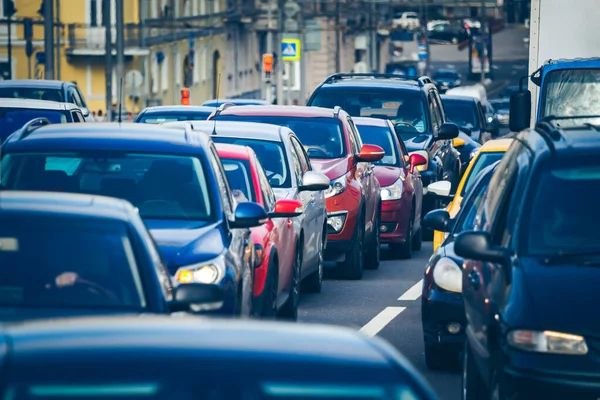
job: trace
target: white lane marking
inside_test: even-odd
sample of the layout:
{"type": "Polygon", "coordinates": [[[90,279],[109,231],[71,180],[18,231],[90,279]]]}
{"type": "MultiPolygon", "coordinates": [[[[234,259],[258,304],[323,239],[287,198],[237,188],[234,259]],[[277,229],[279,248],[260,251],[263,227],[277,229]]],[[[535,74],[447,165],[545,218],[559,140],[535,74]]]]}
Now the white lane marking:
{"type": "Polygon", "coordinates": [[[406,300],[410,301],[411,300],[415,300],[419,299],[422,293],[422,291],[423,279],[422,279],[405,292],[402,296],[397,299],[400,300],[406,300]]]}
{"type": "Polygon", "coordinates": [[[387,307],[376,316],[364,326],[359,331],[370,336],[374,336],[378,333],[388,324],[402,312],[407,308],[405,307],[387,307]]]}

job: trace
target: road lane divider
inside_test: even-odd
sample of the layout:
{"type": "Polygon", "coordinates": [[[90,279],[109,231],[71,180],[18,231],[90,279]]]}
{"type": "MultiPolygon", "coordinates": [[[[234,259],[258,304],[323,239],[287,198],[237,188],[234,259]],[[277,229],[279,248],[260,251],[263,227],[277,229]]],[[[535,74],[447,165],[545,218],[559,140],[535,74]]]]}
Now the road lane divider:
{"type": "Polygon", "coordinates": [[[414,285],[398,298],[398,300],[403,301],[413,301],[418,299],[421,297],[422,291],[423,279],[422,279],[414,285]]]}
{"type": "Polygon", "coordinates": [[[369,336],[374,336],[378,333],[402,312],[407,308],[405,307],[387,307],[360,329],[360,333],[361,332],[369,336]]]}

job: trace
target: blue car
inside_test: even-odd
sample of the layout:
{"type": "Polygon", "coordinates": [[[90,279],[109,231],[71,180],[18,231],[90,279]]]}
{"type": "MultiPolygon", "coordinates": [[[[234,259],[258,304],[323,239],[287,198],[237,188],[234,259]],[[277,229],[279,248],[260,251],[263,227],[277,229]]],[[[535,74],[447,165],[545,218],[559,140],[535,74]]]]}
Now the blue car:
{"type": "Polygon", "coordinates": [[[205,106],[215,107],[219,107],[223,104],[229,103],[237,106],[258,105],[270,105],[269,101],[264,100],[252,99],[213,99],[205,101],[202,105],[205,106]]]}
{"type": "Polygon", "coordinates": [[[124,200],[99,196],[65,193],[2,191],[0,197],[0,322],[63,317],[126,314],[165,314],[189,310],[197,305],[207,306],[222,301],[220,289],[215,285],[191,284],[174,288],[153,240],[133,206],[124,200]]]}
{"type": "Polygon", "coordinates": [[[224,293],[224,304],[219,311],[229,315],[249,315],[251,311],[253,269],[255,252],[248,228],[261,225],[268,219],[265,210],[256,203],[240,203],[237,207],[227,182],[225,172],[210,137],[202,133],[142,124],[91,123],[87,124],[54,124],[30,129],[11,136],[2,147],[2,185],[9,190],[53,191],[103,195],[127,200],[135,206],[157,243],[171,275],[177,284],[200,283],[220,285],[224,293]]]}
{"type": "Polygon", "coordinates": [[[192,106],[176,105],[174,106],[162,106],[148,107],[142,110],[134,120],[135,123],[161,124],[167,122],[183,121],[206,120],[217,107],[199,106],[192,106]]]}

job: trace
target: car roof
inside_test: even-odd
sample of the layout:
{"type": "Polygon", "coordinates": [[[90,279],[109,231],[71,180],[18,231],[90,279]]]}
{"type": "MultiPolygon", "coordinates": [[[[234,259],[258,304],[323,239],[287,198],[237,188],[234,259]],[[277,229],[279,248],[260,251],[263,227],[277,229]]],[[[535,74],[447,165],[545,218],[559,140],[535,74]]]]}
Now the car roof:
{"type": "Polygon", "coordinates": [[[187,112],[191,113],[196,112],[206,112],[210,113],[217,109],[216,107],[204,106],[195,106],[173,105],[165,105],[159,106],[148,107],[140,113],[176,112],[187,112]]]}
{"type": "Polygon", "coordinates": [[[445,95],[445,94],[440,96],[443,102],[444,101],[452,101],[461,102],[459,101],[473,103],[479,101],[476,98],[467,96],[451,95],[445,95]]]}
{"type": "Polygon", "coordinates": [[[552,141],[557,153],[561,156],[571,156],[575,154],[588,153],[598,154],[600,147],[600,129],[595,129],[590,127],[580,126],[579,127],[567,128],[561,128],[560,133],[560,139],[552,141]]]}
{"type": "Polygon", "coordinates": [[[250,122],[232,121],[209,120],[207,121],[180,121],[163,124],[164,126],[182,129],[187,123],[191,123],[192,129],[203,132],[211,136],[236,137],[281,142],[282,140],[280,132],[284,129],[289,129],[277,125],[271,124],[250,122]],[[212,135],[214,131],[217,135],[212,135]]]}
{"type": "Polygon", "coordinates": [[[62,89],[64,85],[71,85],[75,86],[75,84],[68,82],[56,80],[38,80],[23,79],[19,80],[6,80],[0,81],[0,87],[24,87],[46,89],[62,89]]]}
{"type": "Polygon", "coordinates": [[[220,105],[225,103],[229,103],[239,105],[268,105],[272,104],[265,100],[255,99],[212,99],[204,102],[203,101],[203,105],[216,104],[220,105]]]}
{"type": "Polygon", "coordinates": [[[403,79],[399,76],[398,78],[389,78],[385,79],[364,77],[358,77],[349,79],[345,78],[339,79],[332,82],[324,82],[321,86],[321,88],[330,88],[334,87],[351,88],[357,88],[355,87],[365,88],[399,90],[408,90],[419,91],[423,88],[419,87],[418,81],[410,79],[403,79]]]}
{"type": "Polygon", "coordinates": [[[214,143],[217,150],[219,157],[226,158],[230,158],[246,160],[250,160],[250,147],[246,146],[224,143],[214,143]]]}
{"type": "Polygon", "coordinates": [[[503,138],[497,139],[486,141],[482,146],[480,150],[482,152],[506,152],[512,143],[514,139],[510,138],[503,138]]]}
{"type": "Polygon", "coordinates": [[[388,121],[383,119],[378,118],[360,117],[352,117],[352,119],[358,127],[359,126],[369,126],[388,127],[388,121]]]}
{"type": "Polygon", "coordinates": [[[197,317],[184,317],[178,318],[143,315],[120,317],[87,317],[16,323],[3,326],[2,333],[9,338],[16,359],[34,357],[42,360],[47,353],[64,360],[82,356],[84,351],[94,354],[94,358],[114,358],[117,353],[112,351],[135,353],[138,360],[151,359],[168,349],[171,362],[177,359],[183,362],[189,362],[192,356],[235,353],[240,357],[262,359],[274,357],[292,359],[311,359],[320,364],[327,361],[350,365],[390,366],[388,356],[371,344],[365,336],[347,328],[315,325],[305,326],[301,325],[262,321],[204,319],[197,317]],[[292,343],[302,343],[293,347],[292,343]]]}
{"type": "Polygon", "coordinates": [[[62,111],[66,110],[79,109],[76,105],[71,103],[57,102],[45,100],[30,99],[14,98],[0,98],[0,107],[8,108],[29,109],[34,109],[51,110],[62,111]]]}
{"type": "Polygon", "coordinates": [[[283,116],[288,117],[311,118],[319,117],[326,118],[334,118],[334,110],[329,108],[298,106],[283,106],[277,105],[251,106],[237,106],[229,107],[223,110],[219,111],[219,115],[253,116],[283,116]]]}
{"type": "Polygon", "coordinates": [[[34,130],[20,139],[10,137],[3,145],[8,150],[12,149],[23,150],[32,149],[68,152],[72,150],[109,150],[134,151],[163,153],[176,152],[187,154],[194,154],[198,152],[198,148],[207,146],[210,138],[200,132],[188,132],[178,129],[171,129],[158,125],[129,123],[125,124],[115,123],[81,123],[79,124],[54,124],[43,126],[34,130]]]}
{"type": "Polygon", "coordinates": [[[124,200],[104,196],[56,192],[26,191],[13,191],[5,190],[0,192],[0,214],[20,214],[65,216],[76,217],[83,219],[98,219],[128,221],[133,212],[133,206],[124,200]]]}

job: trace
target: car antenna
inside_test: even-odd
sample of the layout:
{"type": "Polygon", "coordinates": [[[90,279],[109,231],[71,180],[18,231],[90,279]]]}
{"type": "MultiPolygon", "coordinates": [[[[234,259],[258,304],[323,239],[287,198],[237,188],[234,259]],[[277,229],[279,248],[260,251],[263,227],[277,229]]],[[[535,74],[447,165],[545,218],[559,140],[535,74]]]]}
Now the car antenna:
{"type": "Polygon", "coordinates": [[[119,87],[119,105],[117,121],[120,125],[122,122],[122,113],[123,93],[123,78],[120,78],[119,87]]]}
{"type": "MultiPolygon", "coordinates": [[[[221,79],[221,73],[218,74],[217,83],[216,93],[217,111],[215,117],[218,115],[219,101],[220,81],[221,79]]],[[[216,118],[214,120],[212,135],[216,135],[217,134],[216,129],[216,123],[217,125],[216,118]]]]}

